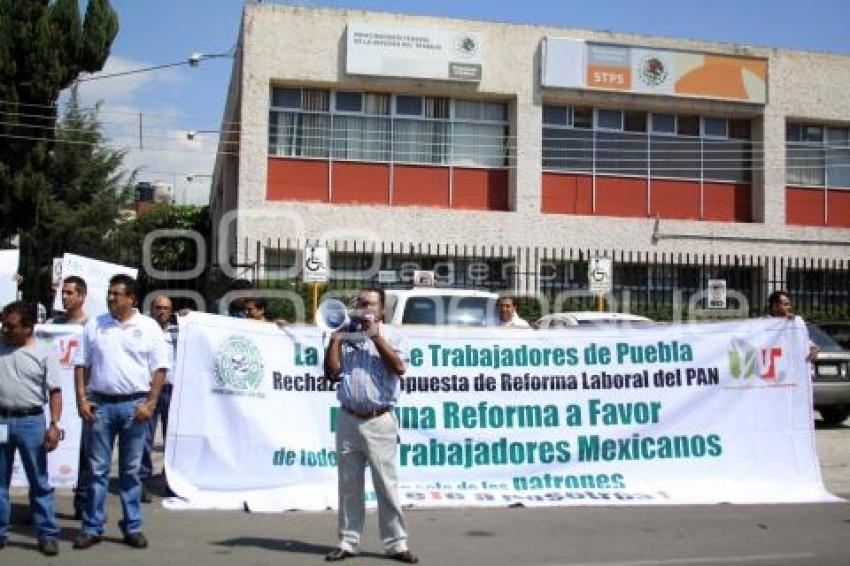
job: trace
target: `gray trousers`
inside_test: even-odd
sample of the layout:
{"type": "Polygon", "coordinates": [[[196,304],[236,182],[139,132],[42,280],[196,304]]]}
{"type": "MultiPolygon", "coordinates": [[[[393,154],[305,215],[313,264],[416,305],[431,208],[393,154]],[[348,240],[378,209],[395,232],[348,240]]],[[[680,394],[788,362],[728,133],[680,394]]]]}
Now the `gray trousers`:
{"type": "Polygon", "coordinates": [[[365,521],[365,464],[369,464],[374,488],[377,496],[379,529],[385,552],[391,554],[407,550],[407,535],[398,496],[397,479],[397,440],[398,428],[392,411],[373,419],[362,420],[340,409],[337,421],[336,440],[336,449],[338,457],[339,525],[339,547],[353,553],[358,552],[365,521]]]}

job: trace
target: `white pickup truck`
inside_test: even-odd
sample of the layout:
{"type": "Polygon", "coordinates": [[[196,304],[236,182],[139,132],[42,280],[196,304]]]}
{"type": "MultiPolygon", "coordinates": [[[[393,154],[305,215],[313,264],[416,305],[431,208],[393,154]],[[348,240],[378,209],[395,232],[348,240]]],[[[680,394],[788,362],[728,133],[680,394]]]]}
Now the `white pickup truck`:
{"type": "Polygon", "coordinates": [[[385,322],[394,325],[410,325],[414,324],[431,325],[493,326],[497,323],[495,306],[498,294],[484,291],[445,288],[425,287],[418,287],[411,289],[386,289],[386,309],[385,322]]]}

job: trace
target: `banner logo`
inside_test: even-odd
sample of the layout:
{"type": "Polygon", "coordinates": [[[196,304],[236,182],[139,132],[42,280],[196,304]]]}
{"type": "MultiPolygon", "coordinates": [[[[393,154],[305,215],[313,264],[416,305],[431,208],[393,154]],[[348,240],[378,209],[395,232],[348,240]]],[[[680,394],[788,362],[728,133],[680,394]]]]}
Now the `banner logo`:
{"type": "Polygon", "coordinates": [[[735,380],[749,380],[757,377],[765,382],[777,384],[785,381],[788,373],[784,370],[783,355],[783,349],[779,346],[767,346],[758,348],[743,339],[737,339],[732,341],[728,356],[729,367],[730,373],[735,380]]]}
{"type": "Polygon", "coordinates": [[[216,392],[242,393],[247,394],[257,390],[262,380],[264,365],[260,350],[251,339],[241,336],[230,336],[223,342],[215,356],[215,375],[216,383],[220,388],[216,392]]]}

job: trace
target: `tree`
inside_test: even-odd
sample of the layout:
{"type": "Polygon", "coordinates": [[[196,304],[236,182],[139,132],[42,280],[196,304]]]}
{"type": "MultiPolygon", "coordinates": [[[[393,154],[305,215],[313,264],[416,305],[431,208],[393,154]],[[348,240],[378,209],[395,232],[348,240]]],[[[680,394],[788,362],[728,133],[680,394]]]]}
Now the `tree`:
{"type": "MultiPolygon", "coordinates": [[[[118,19],[108,0],[89,0],[84,22],[80,23],[78,0],[0,0],[0,140],[0,241],[39,225],[48,187],[47,174],[57,116],[56,102],[61,91],[71,85],[81,72],[92,73],[102,69],[118,29],[118,19]]],[[[29,245],[35,245],[31,233],[29,245]]]]}
{"type": "MultiPolygon", "coordinates": [[[[127,265],[140,266],[139,280],[144,293],[156,290],[177,289],[198,291],[203,295],[206,290],[208,257],[198,255],[203,252],[189,236],[165,237],[154,239],[148,249],[150,256],[147,260],[143,257],[145,237],[157,230],[181,230],[197,233],[205,242],[210,231],[210,220],[208,207],[181,205],[157,204],[135,218],[121,225],[117,233],[120,240],[118,262],[127,265]],[[160,272],[187,272],[199,264],[205,267],[201,275],[193,279],[153,278],[145,269],[146,264],[160,272]]],[[[186,306],[196,307],[193,303],[186,306]]]]}
{"type": "Polygon", "coordinates": [[[127,175],[122,168],[125,151],[113,149],[105,144],[96,110],[80,108],[76,90],[73,89],[63,117],[57,124],[52,158],[45,172],[45,181],[49,189],[44,195],[39,207],[40,222],[27,231],[21,246],[28,251],[25,273],[25,288],[30,296],[46,297],[48,293],[46,270],[51,264],[51,258],[67,252],[110,261],[116,261],[121,254],[119,236],[121,225],[121,208],[130,204],[135,173],[127,175]]]}

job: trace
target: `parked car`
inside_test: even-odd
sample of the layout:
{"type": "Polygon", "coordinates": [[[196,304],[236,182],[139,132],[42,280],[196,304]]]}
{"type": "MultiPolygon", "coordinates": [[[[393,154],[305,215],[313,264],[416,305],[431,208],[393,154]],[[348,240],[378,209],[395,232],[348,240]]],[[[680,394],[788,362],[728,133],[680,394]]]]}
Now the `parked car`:
{"type": "Polygon", "coordinates": [[[821,350],[814,362],[813,388],[814,392],[814,407],[820,414],[825,423],[833,425],[840,424],[850,416],[850,350],[844,348],[817,325],[808,323],[809,337],[821,350]]]}
{"type": "Polygon", "coordinates": [[[651,319],[639,315],[610,312],[584,311],[554,313],[542,316],[534,325],[539,329],[567,328],[581,326],[604,325],[631,326],[640,326],[654,323],[651,319]]]}
{"type": "Polygon", "coordinates": [[[498,298],[497,294],[487,291],[428,287],[416,287],[412,289],[386,289],[386,309],[385,320],[391,325],[431,325],[492,326],[496,324],[495,305],[498,298]]]}
{"type": "Polygon", "coordinates": [[[819,323],[818,327],[829,335],[845,349],[850,349],[850,322],[827,322],[825,323],[819,323]]]}

